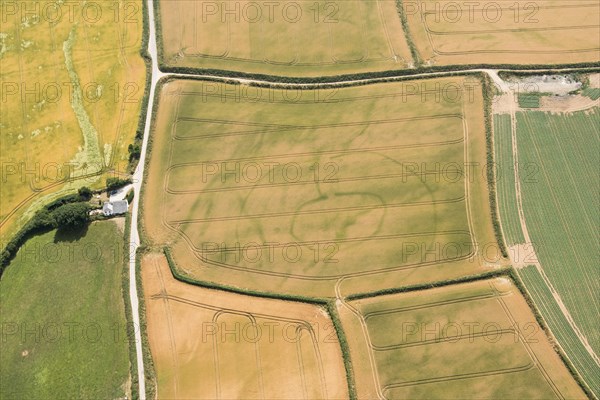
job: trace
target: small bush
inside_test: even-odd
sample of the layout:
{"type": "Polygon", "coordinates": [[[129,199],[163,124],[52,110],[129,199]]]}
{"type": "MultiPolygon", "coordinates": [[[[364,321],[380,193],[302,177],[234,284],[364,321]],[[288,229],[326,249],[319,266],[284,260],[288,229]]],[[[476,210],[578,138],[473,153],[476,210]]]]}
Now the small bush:
{"type": "Polygon", "coordinates": [[[134,197],[134,190],[132,189],[127,193],[126,198],[127,202],[130,204],[131,204],[134,197]]]}
{"type": "Polygon", "coordinates": [[[109,191],[115,190],[127,185],[128,184],[132,182],[131,178],[123,179],[115,177],[110,177],[106,179],[106,189],[109,191]]]}
{"type": "Polygon", "coordinates": [[[89,201],[91,198],[93,194],[93,193],[90,188],[89,188],[85,186],[83,187],[82,187],[78,190],[78,194],[80,199],[80,201],[89,201]]]}

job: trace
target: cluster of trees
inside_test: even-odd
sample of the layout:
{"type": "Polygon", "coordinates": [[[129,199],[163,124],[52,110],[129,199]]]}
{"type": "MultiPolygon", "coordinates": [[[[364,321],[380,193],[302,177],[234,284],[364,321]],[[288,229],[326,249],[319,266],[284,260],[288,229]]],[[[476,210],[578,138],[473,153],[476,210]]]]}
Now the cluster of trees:
{"type": "Polygon", "coordinates": [[[90,209],[88,201],[92,197],[92,192],[89,188],[84,187],[76,194],[65,196],[54,201],[46,206],[35,214],[25,225],[8,243],[0,255],[0,277],[4,269],[14,257],[21,246],[25,243],[27,239],[36,234],[47,232],[54,229],[73,229],[80,228],[89,223],[90,219],[89,213],[90,209]]]}

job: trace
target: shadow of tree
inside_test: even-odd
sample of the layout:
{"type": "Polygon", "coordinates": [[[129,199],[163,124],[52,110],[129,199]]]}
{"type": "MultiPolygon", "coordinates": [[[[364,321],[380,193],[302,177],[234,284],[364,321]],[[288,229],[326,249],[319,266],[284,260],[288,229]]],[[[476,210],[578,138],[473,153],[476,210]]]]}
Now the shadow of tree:
{"type": "Polygon", "coordinates": [[[67,242],[75,242],[86,236],[89,228],[89,224],[85,224],[85,225],[77,227],[61,227],[56,230],[54,238],[54,243],[67,242]]]}

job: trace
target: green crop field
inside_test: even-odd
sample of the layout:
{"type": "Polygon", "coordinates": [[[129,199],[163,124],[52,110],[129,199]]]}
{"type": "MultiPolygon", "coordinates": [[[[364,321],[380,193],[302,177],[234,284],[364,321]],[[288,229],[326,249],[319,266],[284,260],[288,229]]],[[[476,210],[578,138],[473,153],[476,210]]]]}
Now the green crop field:
{"type": "Polygon", "coordinates": [[[596,396],[600,398],[600,376],[598,372],[599,365],[591,356],[582,343],[571,326],[555,300],[550,290],[544,281],[542,276],[535,266],[529,266],[518,271],[520,277],[523,281],[534,302],[542,315],[552,333],[566,353],[574,366],[596,396]]]}
{"type": "Polygon", "coordinates": [[[494,139],[497,170],[497,178],[496,182],[498,203],[504,238],[508,246],[524,243],[524,239],[517,208],[514,170],[515,164],[513,157],[511,127],[511,117],[507,114],[501,115],[494,115],[494,139]]]}
{"type": "Polygon", "coordinates": [[[556,115],[540,112],[517,113],[517,135],[523,207],[528,230],[536,249],[537,255],[545,273],[561,297],[579,327],[596,353],[600,353],[600,301],[597,295],[600,291],[598,244],[600,240],[600,215],[598,211],[598,196],[600,185],[600,108],[595,108],[588,111],[556,115]]]}
{"type": "Polygon", "coordinates": [[[318,296],[333,296],[336,282],[343,279],[343,292],[354,293],[448,279],[486,271],[499,264],[491,220],[487,182],[484,170],[486,153],[481,91],[478,80],[455,78],[410,82],[399,82],[326,90],[286,90],[186,80],[172,80],[162,88],[144,201],[144,226],[152,243],[171,247],[174,260],[183,271],[199,279],[250,289],[318,296]],[[480,166],[469,173],[465,168],[467,164],[480,166]],[[465,86],[473,84],[471,95],[465,86]]]}
{"type": "Polygon", "coordinates": [[[586,96],[592,99],[592,100],[596,100],[600,99],[600,88],[587,88],[582,91],[582,95],[586,96]]]}
{"type": "Polygon", "coordinates": [[[0,354],[0,390],[3,399],[64,399],[68,398],[113,399],[129,396],[129,362],[125,315],[122,295],[123,245],[122,234],[113,222],[92,223],[84,237],[79,238],[54,231],[31,239],[23,246],[5,272],[0,283],[2,342],[0,354]]]}
{"type": "Polygon", "coordinates": [[[522,93],[518,94],[518,102],[520,107],[523,108],[539,108],[540,106],[540,102],[541,94],[539,93],[522,93]]]}

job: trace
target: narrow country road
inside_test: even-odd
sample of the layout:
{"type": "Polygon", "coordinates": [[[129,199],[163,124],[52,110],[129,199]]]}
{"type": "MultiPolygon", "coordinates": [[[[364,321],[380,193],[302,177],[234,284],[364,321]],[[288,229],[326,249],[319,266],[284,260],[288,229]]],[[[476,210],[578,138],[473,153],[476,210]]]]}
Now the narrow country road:
{"type": "MultiPolygon", "coordinates": [[[[140,160],[132,178],[135,195],[130,208],[131,217],[129,267],[129,292],[135,336],[137,365],[139,389],[139,399],[146,400],[145,374],[143,358],[138,296],[136,274],[136,254],[140,244],[138,225],[140,196],[143,178],[154,105],[153,102],[158,81],[165,76],[182,77],[193,77],[197,79],[208,78],[214,79],[219,77],[214,75],[178,74],[167,74],[160,71],[158,65],[158,53],[156,39],[156,29],[153,0],[146,0],[148,12],[148,52],[151,58],[152,71],[148,102],[140,160]]],[[[268,84],[273,86],[307,88],[313,88],[361,83],[375,83],[392,79],[411,79],[429,76],[433,77],[448,76],[456,73],[456,71],[441,71],[420,73],[398,77],[371,78],[324,83],[305,83],[295,84],[271,82],[245,78],[221,77],[225,81],[235,81],[241,84],[268,84]]],[[[461,73],[478,72],[483,72],[489,75],[494,83],[504,91],[511,90],[508,86],[498,75],[498,70],[490,69],[472,69],[460,71],[461,73]]],[[[568,68],[560,71],[569,72],[568,68]]],[[[572,321],[570,317],[567,311],[566,316],[572,321]]]]}
{"type": "Polygon", "coordinates": [[[156,87],[158,81],[163,75],[158,68],[154,13],[153,0],[147,0],[148,16],[149,20],[148,27],[148,52],[151,57],[152,70],[144,132],[140,160],[132,178],[135,195],[130,209],[131,217],[130,240],[129,271],[129,280],[130,300],[135,336],[137,365],[139,389],[139,399],[146,400],[145,375],[142,347],[141,328],[139,314],[139,304],[137,288],[136,271],[136,255],[140,242],[138,228],[139,206],[141,189],[143,178],[149,137],[153,112],[153,100],[156,87]]]}

